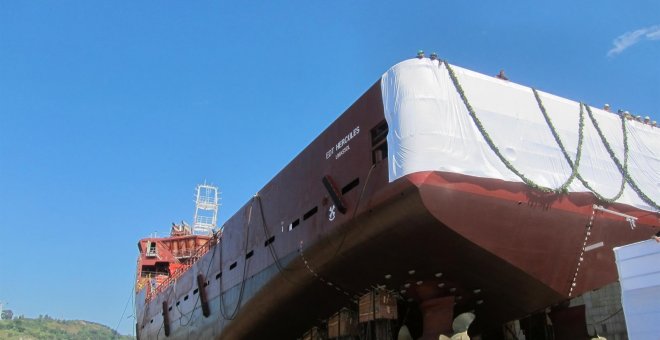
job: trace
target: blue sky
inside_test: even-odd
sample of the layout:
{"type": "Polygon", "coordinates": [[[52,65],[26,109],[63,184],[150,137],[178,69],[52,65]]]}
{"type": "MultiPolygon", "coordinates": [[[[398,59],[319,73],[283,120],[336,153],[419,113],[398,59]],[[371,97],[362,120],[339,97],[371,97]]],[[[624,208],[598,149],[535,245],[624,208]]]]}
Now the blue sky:
{"type": "MultiPolygon", "coordinates": [[[[219,185],[223,194],[220,222],[228,218],[384,73],[391,65],[413,56],[417,50],[434,51],[449,62],[491,75],[504,68],[510,80],[599,107],[605,103],[660,120],[660,1],[558,1],[534,4],[528,1],[471,2],[467,1],[294,1],[284,2],[164,1],[5,1],[0,3],[0,300],[9,302],[8,308],[32,318],[44,313],[58,318],[91,320],[116,327],[133,286],[138,240],[155,231],[165,233],[171,221],[192,220],[194,186],[204,180],[219,185]]],[[[130,335],[134,321],[125,317],[118,330],[130,335]]]]}

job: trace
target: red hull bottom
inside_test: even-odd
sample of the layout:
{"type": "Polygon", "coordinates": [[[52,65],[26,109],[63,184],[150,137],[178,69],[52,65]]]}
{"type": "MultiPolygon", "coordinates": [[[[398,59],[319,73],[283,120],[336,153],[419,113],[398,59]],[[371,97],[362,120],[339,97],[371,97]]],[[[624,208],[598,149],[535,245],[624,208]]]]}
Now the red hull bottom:
{"type": "MultiPolygon", "coordinates": [[[[477,317],[474,327],[477,331],[497,328],[505,322],[523,317],[614,281],[617,277],[612,248],[651,237],[657,230],[658,215],[614,204],[608,208],[640,217],[634,231],[623,218],[593,210],[595,202],[592,194],[579,193],[557,196],[540,196],[522,184],[435,172],[425,172],[411,175],[390,184],[361,206],[355,219],[337,227],[325,237],[278,260],[284,267],[279,269],[275,264],[244,282],[242,304],[235,319],[227,323],[219,311],[219,300],[211,299],[211,316],[208,321],[193,327],[203,327],[194,334],[212,335],[219,339],[259,339],[263,338],[294,339],[344,306],[354,306],[355,298],[375,287],[385,287],[403,296],[400,315],[406,315],[406,309],[412,309],[410,322],[420,322],[419,305],[432,299],[452,297],[456,303],[452,312],[474,311],[477,317]]],[[[233,307],[239,286],[226,291],[225,303],[233,307]]],[[[169,339],[190,334],[185,328],[175,327],[169,339]]]]}

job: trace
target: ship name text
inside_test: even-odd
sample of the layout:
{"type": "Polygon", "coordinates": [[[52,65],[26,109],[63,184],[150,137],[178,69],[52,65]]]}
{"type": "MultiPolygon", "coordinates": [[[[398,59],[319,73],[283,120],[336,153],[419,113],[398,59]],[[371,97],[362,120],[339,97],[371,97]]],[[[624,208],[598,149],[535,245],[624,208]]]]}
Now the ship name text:
{"type": "Polygon", "coordinates": [[[335,159],[341,158],[340,157],[350,150],[350,146],[348,144],[354,137],[358,135],[361,127],[357,126],[343,138],[340,140],[326,152],[326,160],[333,156],[337,150],[335,157],[335,159]]]}

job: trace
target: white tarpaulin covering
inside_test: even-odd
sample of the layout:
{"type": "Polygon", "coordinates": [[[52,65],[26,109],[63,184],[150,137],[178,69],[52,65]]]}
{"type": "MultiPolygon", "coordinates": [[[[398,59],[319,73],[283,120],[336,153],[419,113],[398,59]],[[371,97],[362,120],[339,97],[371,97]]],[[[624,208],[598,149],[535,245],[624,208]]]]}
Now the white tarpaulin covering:
{"type": "Polygon", "coordinates": [[[631,340],[660,340],[660,244],[652,239],[614,249],[621,285],[622,303],[627,326],[628,335],[631,340]]]}
{"type": "MultiPolygon", "coordinates": [[[[429,59],[411,59],[395,65],[382,76],[381,84],[385,115],[389,126],[388,143],[389,179],[393,181],[402,176],[421,171],[445,171],[480,177],[522,182],[521,178],[508,169],[489,146],[470,115],[449,75],[446,65],[429,59]]],[[[531,88],[457,67],[451,66],[466,97],[484,128],[504,157],[517,169],[536,184],[550,188],[559,188],[569,177],[572,171],[542,114],[531,88]]],[[[660,203],[660,128],[630,120],[626,122],[629,149],[628,171],[633,181],[653,203],[643,200],[627,183],[623,193],[617,201],[647,210],[655,211],[654,203],[660,203]]],[[[623,176],[608,153],[585,109],[584,114],[584,138],[579,173],[595,191],[607,198],[614,197],[619,191],[623,176]]],[[[580,104],[576,102],[539,91],[540,99],[571,159],[575,161],[578,142],[580,104]]],[[[620,118],[615,114],[592,108],[594,117],[618,159],[623,163],[624,157],[623,136],[620,118]]],[[[567,189],[572,192],[590,191],[576,178],[567,189]]]]}

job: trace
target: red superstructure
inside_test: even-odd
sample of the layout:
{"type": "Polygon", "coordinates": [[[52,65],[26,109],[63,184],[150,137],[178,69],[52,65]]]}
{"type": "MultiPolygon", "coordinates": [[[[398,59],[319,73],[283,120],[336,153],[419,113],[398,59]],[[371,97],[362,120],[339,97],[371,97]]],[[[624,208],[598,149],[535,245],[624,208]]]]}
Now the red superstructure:
{"type": "Polygon", "coordinates": [[[173,223],[171,229],[170,237],[152,237],[141,239],[138,243],[138,248],[140,252],[137,268],[138,279],[136,283],[136,292],[146,287],[146,297],[148,301],[169,285],[169,283],[176,279],[217,243],[217,236],[193,235],[190,228],[186,224],[177,225],[173,223]]]}

